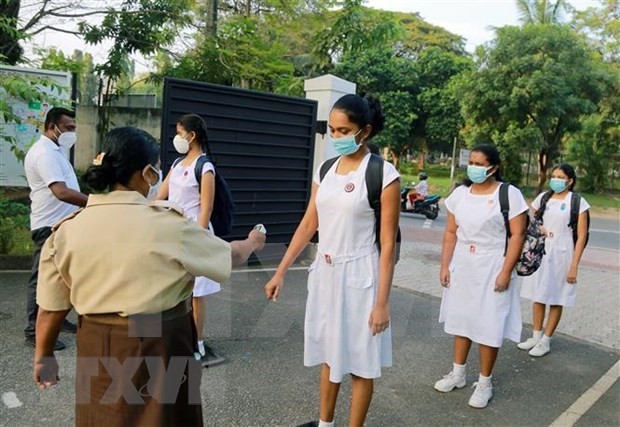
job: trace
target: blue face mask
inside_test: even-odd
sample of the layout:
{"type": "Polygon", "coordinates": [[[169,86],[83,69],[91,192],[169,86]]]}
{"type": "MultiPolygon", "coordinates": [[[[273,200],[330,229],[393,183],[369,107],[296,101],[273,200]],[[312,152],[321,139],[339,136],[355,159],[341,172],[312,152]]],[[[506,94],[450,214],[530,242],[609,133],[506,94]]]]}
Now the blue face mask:
{"type": "Polygon", "coordinates": [[[340,138],[333,138],[328,131],[327,137],[328,141],[332,144],[336,152],[340,155],[346,156],[354,153],[358,151],[361,145],[356,142],[355,137],[361,132],[361,128],[356,134],[352,135],[345,136],[340,138]]]}
{"type": "Polygon", "coordinates": [[[467,170],[467,174],[470,180],[474,183],[480,184],[484,182],[488,177],[487,172],[494,167],[492,166],[487,167],[481,166],[468,165],[467,170]]]}
{"type": "Polygon", "coordinates": [[[551,189],[554,193],[562,193],[567,187],[567,181],[566,179],[558,178],[551,178],[549,184],[549,185],[551,189]]]}

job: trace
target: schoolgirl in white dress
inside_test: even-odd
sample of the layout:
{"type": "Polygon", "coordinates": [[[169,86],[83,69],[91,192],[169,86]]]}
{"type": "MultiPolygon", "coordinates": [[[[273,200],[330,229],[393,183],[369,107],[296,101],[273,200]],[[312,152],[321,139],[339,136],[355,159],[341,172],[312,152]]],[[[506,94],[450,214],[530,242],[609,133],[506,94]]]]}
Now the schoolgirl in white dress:
{"type": "Polygon", "coordinates": [[[485,408],[492,396],[491,373],[500,347],[505,338],[518,342],[521,332],[521,318],[518,291],[512,282],[515,277],[514,268],[523,244],[526,220],[525,215],[528,207],[520,191],[516,187],[509,186],[509,221],[511,236],[507,244],[505,225],[499,204],[500,158],[495,146],[481,144],[473,148],[470,155],[467,173],[471,184],[458,186],[444,202],[449,214],[443,240],[440,282],[444,288],[441,305],[439,321],[444,323],[445,332],[454,336],[454,357],[453,370],[435,384],[435,389],[441,392],[448,392],[466,385],[465,365],[472,342],[479,343],[480,363],[480,373],[476,388],[469,401],[470,407],[485,408]]]}
{"type": "MultiPolygon", "coordinates": [[[[157,198],[161,200],[167,199],[182,208],[186,217],[196,221],[203,227],[212,231],[210,222],[215,192],[215,168],[211,162],[206,162],[202,167],[200,188],[196,178],[195,168],[198,158],[205,153],[211,157],[208,141],[206,122],[197,114],[188,114],[180,117],[176,125],[177,133],[173,142],[176,151],[185,157],[171,169],[158,192],[157,198]]],[[[206,297],[220,291],[220,284],[206,277],[195,277],[193,293],[193,313],[199,339],[198,344],[202,359],[203,365],[207,366],[222,362],[224,358],[216,354],[204,341],[203,336],[205,332],[206,320],[206,297]]]]}
{"type": "MultiPolygon", "coordinates": [[[[587,228],[587,210],[591,207],[583,197],[580,202],[577,229],[577,242],[573,241],[573,229],[569,227],[571,204],[576,177],[573,167],[568,164],[561,164],[553,169],[550,185],[553,194],[547,202],[542,218],[544,228],[547,234],[545,242],[545,254],[538,270],[530,276],[522,278],[521,296],[533,302],[533,336],[518,345],[518,349],[529,350],[530,356],[539,357],[550,352],[550,339],[559,323],[564,306],[571,306],[575,305],[578,266],[586,244],[587,228]],[[547,323],[543,333],[543,324],[545,316],[546,305],[550,305],[547,323]]],[[[541,201],[545,193],[541,193],[532,203],[532,214],[536,213],[541,206],[541,201]]]]}
{"type": "Polygon", "coordinates": [[[363,425],[372,396],[373,379],[381,376],[381,368],[391,366],[392,359],[390,319],[388,299],[393,275],[396,233],[399,215],[399,174],[389,162],[383,162],[383,176],[381,202],[380,253],[376,246],[374,210],[369,206],[365,174],[371,155],[366,142],[383,128],[383,118],[378,100],[348,94],[338,100],[330,113],[328,139],[340,155],[321,182],[316,172],[309,206],[274,276],[265,286],[266,297],[275,301],[281,290],[286,272],[318,229],[319,235],[318,255],[309,270],[305,323],[304,364],[308,366],[322,365],[320,395],[320,426],[333,425],[335,406],[340,384],[344,375],[350,374],[352,378],[352,399],[349,425],[363,425]]]}

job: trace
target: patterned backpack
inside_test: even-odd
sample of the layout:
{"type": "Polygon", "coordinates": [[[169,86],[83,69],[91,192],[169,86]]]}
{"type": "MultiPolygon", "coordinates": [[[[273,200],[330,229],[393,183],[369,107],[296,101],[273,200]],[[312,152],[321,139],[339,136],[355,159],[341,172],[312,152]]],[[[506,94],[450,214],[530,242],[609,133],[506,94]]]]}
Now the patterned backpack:
{"type": "MultiPolygon", "coordinates": [[[[542,259],[545,254],[545,242],[546,236],[541,229],[543,222],[542,217],[548,201],[553,193],[548,191],[542,196],[540,206],[532,219],[528,218],[528,225],[525,234],[525,238],[521,253],[515,268],[518,276],[530,276],[541,266],[542,259]]],[[[499,191],[500,207],[505,222],[506,234],[506,245],[504,255],[505,256],[510,235],[509,218],[508,183],[502,183],[499,191]]]]}

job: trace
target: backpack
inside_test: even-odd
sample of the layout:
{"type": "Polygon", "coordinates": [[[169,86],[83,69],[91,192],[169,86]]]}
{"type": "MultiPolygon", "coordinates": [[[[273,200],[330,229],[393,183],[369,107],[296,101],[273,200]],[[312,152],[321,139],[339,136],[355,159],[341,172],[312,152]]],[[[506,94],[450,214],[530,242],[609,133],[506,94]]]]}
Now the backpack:
{"type": "MultiPolygon", "coordinates": [[[[383,164],[384,160],[379,156],[372,153],[368,163],[365,175],[365,181],[367,189],[369,206],[373,209],[375,218],[375,241],[380,251],[380,218],[381,204],[380,202],[383,184],[383,164]]],[[[322,181],[324,177],[339,157],[334,157],[325,161],[321,167],[319,173],[319,180],[322,181]]],[[[395,258],[394,265],[400,260],[401,239],[401,232],[400,227],[398,227],[396,239],[395,254],[395,258]]]]}
{"type": "MultiPolygon", "coordinates": [[[[570,220],[568,226],[572,229],[573,239],[574,245],[576,245],[578,237],[578,229],[579,213],[582,196],[578,193],[573,192],[571,199],[570,216],[570,220]]],[[[590,211],[587,209],[586,214],[587,227],[586,238],[584,248],[587,246],[589,239],[590,217],[590,211]]]]}
{"type": "MultiPolygon", "coordinates": [[[[545,254],[545,242],[546,236],[542,230],[542,213],[544,213],[545,205],[551,195],[546,193],[541,200],[541,205],[531,221],[528,214],[528,224],[526,229],[524,243],[518,260],[515,267],[517,275],[522,276],[529,276],[539,269],[542,259],[545,254]]],[[[510,184],[501,182],[499,192],[500,208],[504,221],[506,232],[506,241],[504,255],[505,257],[510,236],[509,215],[509,200],[508,193],[510,184]]]]}
{"type": "MultiPolygon", "coordinates": [[[[215,192],[213,205],[213,209],[210,220],[215,236],[222,237],[231,234],[235,206],[229,186],[220,173],[215,172],[215,192]]],[[[199,194],[201,190],[202,169],[205,163],[210,162],[215,166],[215,162],[209,158],[204,153],[197,158],[194,170],[195,176],[198,183],[199,194]]],[[[172,167],[174,167],[187,156],[181,156],[174,161],[172,167]]]]}

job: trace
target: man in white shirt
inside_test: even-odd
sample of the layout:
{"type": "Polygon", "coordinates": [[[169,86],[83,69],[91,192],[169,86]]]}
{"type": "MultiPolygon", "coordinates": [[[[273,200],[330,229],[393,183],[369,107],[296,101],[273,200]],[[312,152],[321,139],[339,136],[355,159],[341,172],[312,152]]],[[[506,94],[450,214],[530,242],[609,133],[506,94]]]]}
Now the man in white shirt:
{"type": "MultiPolygon", "coordinates": [[[[40,138],[27,152],[24,163],[27,180],[30,188],[31,210],[30,221],[32,238],[35,245],[35,250],[32,270],[28,285],[27,306],[28,323],[24,331],[26,344],[35,347],[35,327],[38,308],[36,301],[36,292],[39,262],[41,248],[51,233],[51,229],[58,221],[74,212],[80,206],[86,206],[87,196],[81,193],[75,172],[66,156],[76,140],[76,127],[75,114],[70,110],[62,108],[53,108],[48,111],[44,126],[44,131],[40,138]]],[[[74,333],[77,329],[75,325],[67,321],[63,326],[63,330],[74,333]]],[[[62,350],[66,346],[58,339],[54,350],[62,350]]]]}

